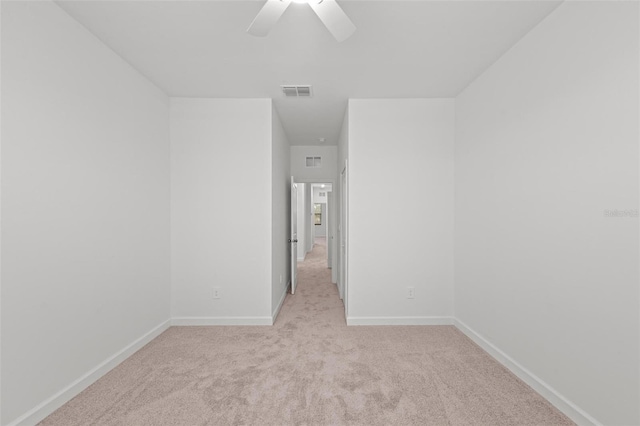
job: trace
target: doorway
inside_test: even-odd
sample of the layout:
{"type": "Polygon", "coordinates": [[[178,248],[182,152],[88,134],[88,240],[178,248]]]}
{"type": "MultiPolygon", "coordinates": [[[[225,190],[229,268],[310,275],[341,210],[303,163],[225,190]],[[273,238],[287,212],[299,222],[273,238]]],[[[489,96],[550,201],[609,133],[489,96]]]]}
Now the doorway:
{"type": "Polygon", "coordinates": [[[327,179],[294,179],[297,187],[296,199],[297,221],[297,273],[304,270],[303,277],[308,276],[309,268],[316,268],[317,275],[329,276],[323,281],[334,286],[335,292],[341,303],[346,318],[347,309],[346,266],[346,200],[346,163],[345,168],[339,176],[339,180],[327,179]],[[310,263],[305,263],[306,259],[313,260],[313,267],[310,263]],[[318,254],[322,252],[322,260],[318,254]]]}
{"type": "Polygon", "coordinates": [[[312,251],[316,238],[326,243],[325,267],[331,269],[332,275],[331,281],[335,284],[337,280],[337,271],[334,267],[337,262],[336,250],[337,238],[336,222],[337,212],[337,207],[334,202],[333,192],[336,184],[331,180],[296,180],[297,192],[297,226],[298,230],[297,237],[297,262],[302,262],[307,254],[312,251]]]}
{"type": "Polygon", "coordinates": [[[329,212],[330,202],[330,195],[333,191],[332,183],[311,183],[311,212],[312,210],[310,225],[313,245],[320,244],[326,247],[325,251],[326,267],[332,269],[332,242],[333,235],[330,231],[329,224],[332,218],[329,212]]]}

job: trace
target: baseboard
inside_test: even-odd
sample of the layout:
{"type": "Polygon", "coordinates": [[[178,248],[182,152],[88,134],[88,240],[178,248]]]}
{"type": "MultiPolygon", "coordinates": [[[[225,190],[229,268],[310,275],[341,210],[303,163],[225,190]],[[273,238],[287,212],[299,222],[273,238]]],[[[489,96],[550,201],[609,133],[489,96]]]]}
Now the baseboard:
{"type": "Polygon", "coordinates": [[[454,324],[459,330],[484,350],[542,396],[573,421],[579,425],[602,426],[602,424],[571,402],[561,394],[498,348],[481,335],[459,320],[455,319],[454,324]]]}
{"type": "Polygon", "coordinates": [[[348,326],[385,325],[452,325],[454,320],[452,317],[348,317],[346,321],[348,326]]]}
{"type": "Polygon", "coordinates": [[[167,320],[104,361],[93,369],[79,378],[68,386],[59,392],[20,417],[8,424],[7,426],[28,426],[35,425],[41,421],[99,379],[129,357],[170,327],[170,321],[167,320]]]}
{"type": "Polygon", "coordinates": [[[175,317],[171,319],[171,326],[237,326],[272,325],[272,317],[268,316],[262,317],[175,317]]]}
{"type": "Polygon", "coordinates": [[[291,281],[289,280],[283,291],[280,299],[277,306],[276,307],[272,313],[272,318],[271,325],[273,325],[274,324],[283,304],[287,294],[289,288],[291,284],[291,281]]]}
{"type": "MultiPolygon", "coordinates": [[[[272,317],[177,317],[162,323],[109,358],[59,392],[7,425],[8,426],[28,426],[35,425],[52,413],[155,338],[171,326],[249,325],[272,325],[286,297],[288,286],[287,286],[272,317]]],[[[348,326],[387,325],[454,325],[463,333],[572,420],[579,425],[603,426],[602,424],[502,351],[460,320],[449,317],[349,317],[346,322],[348,326]]]]}

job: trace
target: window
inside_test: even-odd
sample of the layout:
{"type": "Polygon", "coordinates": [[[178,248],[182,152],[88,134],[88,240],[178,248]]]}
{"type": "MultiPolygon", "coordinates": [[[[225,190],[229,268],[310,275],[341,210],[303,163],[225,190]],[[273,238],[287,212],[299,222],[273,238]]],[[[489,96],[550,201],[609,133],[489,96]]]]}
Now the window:
{"type": "Polygon", "coordinates": [[[314,221],[315,225],[321,225],[322,223],[322,211],[321,204],[314,204],[314,221]]]}

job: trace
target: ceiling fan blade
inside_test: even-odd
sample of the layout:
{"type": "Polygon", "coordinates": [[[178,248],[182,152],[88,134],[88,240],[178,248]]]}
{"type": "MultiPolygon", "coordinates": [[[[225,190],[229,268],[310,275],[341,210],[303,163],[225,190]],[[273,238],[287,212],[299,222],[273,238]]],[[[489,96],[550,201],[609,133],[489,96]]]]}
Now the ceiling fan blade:
{"type": "Polygon", "coordinates": [[[338,42],[342,42],[351,36],[355,32],[356,27],[335,0],[309,0],[309,4],[320,19],[338,42]]]}
{"type": "Polygon", "coordinates": [[[247,32],[255,36],[263,37],[266,36],[285,11],[291,2],[291,0],[267,0],[267,1],[247,30],[247,32]]]}

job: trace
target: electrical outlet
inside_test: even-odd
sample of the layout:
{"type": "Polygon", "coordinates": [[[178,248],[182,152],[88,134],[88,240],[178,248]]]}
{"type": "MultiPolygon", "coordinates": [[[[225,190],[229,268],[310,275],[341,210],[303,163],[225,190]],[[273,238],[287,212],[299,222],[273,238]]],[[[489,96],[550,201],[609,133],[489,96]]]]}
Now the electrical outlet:
{"type": "Polygon", "coordinates": [[[414,287],[408,287],[407,290],[407,298],[409,299],[413,299],[415,294],[415,290],[414,287]]]}
{"type": "Polygon", "coordinates": [[[216,299],[220,299],[221,297],[221,292],[219,287],[213,287],[213,298],[216,299]]]}

